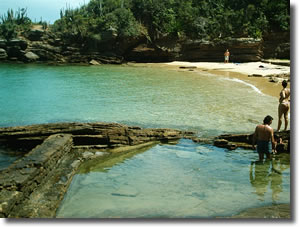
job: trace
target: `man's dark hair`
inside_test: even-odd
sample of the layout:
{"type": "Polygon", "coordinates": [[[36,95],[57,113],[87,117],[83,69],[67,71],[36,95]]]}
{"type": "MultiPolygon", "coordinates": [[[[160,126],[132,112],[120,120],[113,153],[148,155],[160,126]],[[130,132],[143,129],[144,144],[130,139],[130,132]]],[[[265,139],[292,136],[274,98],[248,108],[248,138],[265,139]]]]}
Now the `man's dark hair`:
{"type": "Polygon", "coordinates": [[[282,85],[285,89],[287,86],[287,81],[285,80],[282,81],[282,85]]]}
{"type": "Polygon", "coordinates": [[[270,124],[273,119],[270,115],[268,115],[264,118],[263,123],[266,124],[270,124]]]}

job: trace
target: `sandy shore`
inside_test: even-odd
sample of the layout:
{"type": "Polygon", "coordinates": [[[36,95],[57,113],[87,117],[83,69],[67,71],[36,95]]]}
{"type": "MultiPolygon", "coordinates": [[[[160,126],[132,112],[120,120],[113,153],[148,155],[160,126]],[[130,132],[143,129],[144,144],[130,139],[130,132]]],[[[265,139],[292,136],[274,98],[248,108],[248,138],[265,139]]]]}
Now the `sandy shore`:
{"type": "Polygon", "coordinates": [[[252,84],[259,89],[262,93],[276,97],[278,97],[279,93],[282,88],[280,79],[284,74],[289,76],[290,72],[290,67],[260,62],[238,63],[229,63],[205,62],[183,62],[175,61],[168,63],[163,63],[163,65],[180,70],[191,71],[206,71],[211,73],[228,77],[233,78],[237,78],[252,84]],[[270,82],[270,77],[272,76],[275,78],[279,77],[279,82],[270,82]]]}

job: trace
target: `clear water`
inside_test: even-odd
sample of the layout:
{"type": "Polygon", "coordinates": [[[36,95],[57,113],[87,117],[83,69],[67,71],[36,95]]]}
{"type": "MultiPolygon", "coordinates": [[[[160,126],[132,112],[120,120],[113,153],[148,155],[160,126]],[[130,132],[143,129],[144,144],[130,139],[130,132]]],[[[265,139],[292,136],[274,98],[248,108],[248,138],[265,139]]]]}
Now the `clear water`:
{"type": "Polygon", "coordinates": [[[235,79],[230,79],[206,73],[181,72],[161,68],[145,67],[111,66],[92,67],[84,66],[57,66],[35,65],[14,65],[0,64],[0,127],[64,121],[89,121],[116,122],[145,127],[162,127],[195,130],[201,135],[214,135],[232,132],[246,132],[253,131],[256,124],[262,122],[263,118],[268,114],[272,115],[276,121],[278,100],[273,97],[261,94],[256,88],[235,79]]]}
{"type": "MultiPolygon", "coordinates": [[[[277,123],[277,99],[263,94],[256,88],[240,80],[226,78],[208,73],[182,72],[165,68],[121,66],[74,66],[18,65],[0,64],[0,127],[56,122],[71,122],[75,121],[86,122],[115,122],[144,127],[171,128],[196,131],[201,136],[214,136],[225,133],[252,132],[257,124],[261,122],[266,115],[272,115],[277,123]]],[[[159,145],[105,169],[97,164],[90,165],[87,172],[76,175],[58,213],[58,217],[212,217],[232,214],[244,208],[253,207],[273,203],[289,202],[289,165],[278,160],[264,165],[253,165],[256,170],[262,171],[251,184],[250,173],[251,162],[257,160],[257,154],[252,151],[228,151],[210,146],[199,145],[187,140],[181,140],[178,146],[159,145]],[[281,168],[282,175],[272,170],[272,165],[281,168]]],[[[5,152],[0,151],[0,162],[8,164],[14,160],[5,152]]]]}
{"type": "Polygon", "coordinates": [[[0,146],[0,171],[7,168],[8,166],[16,160],[22,157],[23,157],[24,153],[22,152],[20,152],[9,150],[6,148],[0,146]]]}
{"type": "Polygon", "coordinates": [[[254,163],[258,156],[254,151],[242,150],[229,151],[208,145],[196,144],[189,140],[182,139],[177,145],[157,145],[147,151],[126,159],[114,165],[101,162],[90,167],[87,172],[79,173],[74,177],[69,189],[61,206],[57,213],[57,217],[108,218],[204,218],[230,216],[248,208],[281,203],[289,203],[290,193],[290,180],[289,155],[283,155],[272,161],[267,161],[263,164],[254,163]]]}

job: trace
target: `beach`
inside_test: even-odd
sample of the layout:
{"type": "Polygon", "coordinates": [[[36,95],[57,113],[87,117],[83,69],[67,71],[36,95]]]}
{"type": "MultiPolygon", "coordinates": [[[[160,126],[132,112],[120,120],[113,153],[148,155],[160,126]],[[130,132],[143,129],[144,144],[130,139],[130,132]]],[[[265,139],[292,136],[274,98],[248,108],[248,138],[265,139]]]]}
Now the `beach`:
{"type": "MultiPolygon", "coordinates": [[[[270,96],[279,97],[280,90],[282,89],[281,82],[284,78],[289,78],[290,72],[290,67],[288,66],[277,65],[268,63],[260,62],[236,63],[210,62],[188,62],[174,61],[174,62],[159,64],[157,65],[163,67],[167,66],[173,69],[184,71],[199,72],[204,71],[226,77],[239,79],[244,81],[253,85],[263,93],[270,96]],[[276,82],[270,82],[271,78],[275,78],[276,82]]],[[[151,64],[152,65],[156,65],[158,64],[151,64]]]]}

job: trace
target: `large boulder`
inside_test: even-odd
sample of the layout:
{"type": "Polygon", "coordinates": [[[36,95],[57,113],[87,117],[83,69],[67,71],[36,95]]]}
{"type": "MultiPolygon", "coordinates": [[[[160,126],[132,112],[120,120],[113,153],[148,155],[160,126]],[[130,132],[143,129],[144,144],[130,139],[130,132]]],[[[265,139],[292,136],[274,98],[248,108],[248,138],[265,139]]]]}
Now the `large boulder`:
{"type": "Polygon", "coordinates": [[[39,56],[34,53],[30,51],[26,53],[25,52],[24,59],[25,61],[29,62],[33,62],[39,59],[39,56]]]}
{"type": "Polygon", "coordinates": [[[0,48],[0,60],[5,60],[8,56],[5,49],[0,48]]]}
{"type": "Polygon", "coordinates": [[[29,49],[32,52],[39,56],[40,60],[43,61],[62,61],[63,58],[61,54],[61,48],[59,47],[55,47],[51,45],[45,43],[39,42],[34,42],[29,49]]]}

